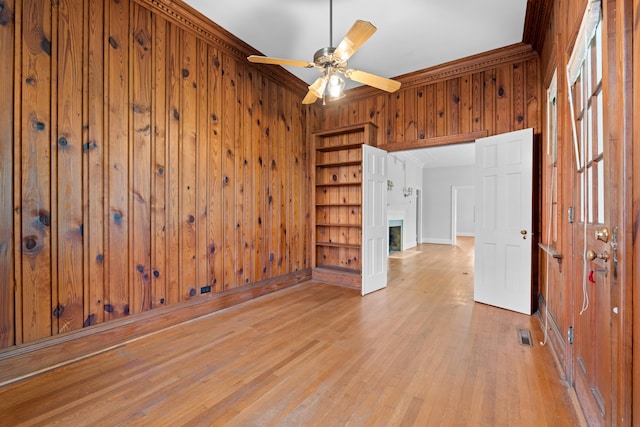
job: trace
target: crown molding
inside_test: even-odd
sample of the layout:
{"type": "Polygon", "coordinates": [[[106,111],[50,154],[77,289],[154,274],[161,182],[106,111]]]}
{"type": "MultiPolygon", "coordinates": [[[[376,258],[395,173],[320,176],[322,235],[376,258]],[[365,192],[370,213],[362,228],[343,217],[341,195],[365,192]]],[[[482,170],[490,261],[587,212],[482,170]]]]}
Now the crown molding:
{"type": "MultiPolygon", "coordinates": [[[[393,79],[402,82],[401,90],[417,86],[436,83],[437,82],[451,79],[460,76],[484,71],[498,66],[503,64],[520,62],[538,58],[538,54],[530,45],[522,43],[518,43],[512,45],[478,54],[432,67],[395,77],[393,79]]],[[[374,93],[379,93],[379,90],[365,86],[361,86],[349,90],[347,94],[350,101],[356,98],[370,96],[374,93]]]]}
{"type": "Polygon", "coordinates": [[[552,0],[528,0],[527,5],[523,35],[523,42],[532,45],[533,49],[540,53],[543,47],[551,15],[552,7],[552,0]]]}

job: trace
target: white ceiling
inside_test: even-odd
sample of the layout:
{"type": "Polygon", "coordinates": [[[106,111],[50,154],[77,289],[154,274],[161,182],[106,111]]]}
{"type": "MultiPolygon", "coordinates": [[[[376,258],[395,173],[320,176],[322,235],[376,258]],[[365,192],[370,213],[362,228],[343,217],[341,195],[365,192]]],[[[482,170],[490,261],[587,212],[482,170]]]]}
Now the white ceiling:
{"type": "MultiPolygon", "coordinates": [[[[522,41],[527,0],[333,0],[333,45],[337,46],[342,38],[357,19],[369,21],[377,27],[377,32],[349,59],[349,67],[391,78],[522,41]]],[[[239,38],[267,56],[313,62],[313,53],[329,45],[330,31],[329,0],[238,0],[222,2],[207,0],[186,0],[184,1],[239,38]]],[[[318,70],[295,67],[285,67],[310,85],[318,76],[318,70]]]]}
{"type": "MultiPolygon", "coordinates": [[[[356,19],[368,20],[377,27],[377,32],[349,59],[349,67],[391,78],[516,43],[522,42],[527,0],[333,0],[333,46],[337,45],[356,19]]],[[[266,56],[313,62],[313,53],[321,48],[329,46],[330,32],[330,0],[238,0],[222,2],[207,0],[183,0],[213,21],[266,56]]],[[[447,164],[456,158],[470,158],[462,146],[433,149],[433,154],[423,156],[416,150],[412,155],[420,157],[423,164],[430,165],[437,157],[447,164]]],[[[284,67],[310,85],[318,76],[318,70],[296,67],[284,67]]],[[[347,88],[357,86],[348,82],[347,88]]]]}

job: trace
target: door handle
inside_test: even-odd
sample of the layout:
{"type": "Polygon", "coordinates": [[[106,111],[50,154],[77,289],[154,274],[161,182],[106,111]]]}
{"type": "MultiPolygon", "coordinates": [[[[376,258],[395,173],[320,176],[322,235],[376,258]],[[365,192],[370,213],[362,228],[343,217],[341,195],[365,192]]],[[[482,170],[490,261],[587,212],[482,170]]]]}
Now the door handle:
{"type": "Polygon", "coordinates": [[[609,254],[606,250],[604,251],[600,254],[595,253],[593,250],[587,250],[585,255],[588,260],[593,262],[596,258],[601,259],[606,262],[607,262],[609,258],[609,254]]]}
{"type": "Polygon", "coordinates": [[[521,237],[525,240],[526,240],[527,230],[523,229],[520,232],[523,237],[521,237]]]}

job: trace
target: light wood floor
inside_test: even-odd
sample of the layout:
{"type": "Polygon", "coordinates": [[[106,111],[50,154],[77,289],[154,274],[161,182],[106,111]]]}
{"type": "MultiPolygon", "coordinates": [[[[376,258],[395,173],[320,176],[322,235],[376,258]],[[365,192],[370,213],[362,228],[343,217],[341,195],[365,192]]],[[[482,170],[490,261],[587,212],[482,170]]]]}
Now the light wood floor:
{"type": "Polygon", "coordinates": [[[389,288],[364,297],[349,289],[311,281],[143,338],[101,354],[0,389],[0,425],[131,425],[344,426],[574,426],[579,424],[565,384],[560,381],[549,349],[537,344],[542,338],[536,319],[473,302],[472,238],[459,238],[458,247],[420,244],[418,256],[390,259],[389,288]],[[523,346],[518,341],[518,329],[530,329],[535,346],[523,346]]]}

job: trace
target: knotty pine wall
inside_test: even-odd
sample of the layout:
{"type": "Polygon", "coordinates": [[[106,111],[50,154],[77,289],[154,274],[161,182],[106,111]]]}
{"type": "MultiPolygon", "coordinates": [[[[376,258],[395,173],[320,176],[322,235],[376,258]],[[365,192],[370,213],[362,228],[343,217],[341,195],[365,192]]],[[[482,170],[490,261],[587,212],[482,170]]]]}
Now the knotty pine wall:
{"type": "Polygon", "coordinates": [[[378,126],[378,143],[386,150],[393,151],[460,142],[470,142],[481,136],[488,136],[533,127],[535,133],[540,133],[540,92],[538,54],[528,45],[517,44],[511,46],[397,77],[402,83],[401,89],[390,95],[364,87],[354,89],[342,100],[328,105],[323,111],[322,129],[326,129],[369,121],[378,126]]]}
{"type": "Polygon", "coordinates": [[[253,67],[244,59],[251,49],[180,2],[152,0],[0,0],[0,8],[0,234],[0,348],[26,343],[156,308],[178,305],[203,296],[200,287],[211,286],[211,295],[270,280],[309,268],[309,175],[306,131],[310,113],[300,105],[307,88],[287,72],[253,67]]]}

